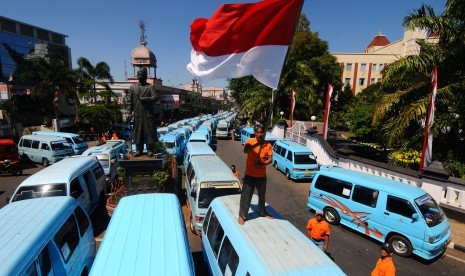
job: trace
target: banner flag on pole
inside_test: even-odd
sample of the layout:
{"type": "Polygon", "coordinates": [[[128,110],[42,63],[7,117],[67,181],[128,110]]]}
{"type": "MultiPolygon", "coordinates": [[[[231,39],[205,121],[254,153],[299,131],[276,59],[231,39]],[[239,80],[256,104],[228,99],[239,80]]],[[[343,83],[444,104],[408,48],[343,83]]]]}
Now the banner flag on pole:
{"type": "Polygon", "coordinates": [[[433,135],[430,128],[433,123],[434,119],[435,106],[435,102],[437,91],[437,67],[435,66],[432,73],[432,87],[431,100],[430,104],[429,109],[425,123],[425,132],[422,151],[420,164],[419,165],[419,171],[422,172],[424,167],[426,167],[432,163],[432,151],[433,135]]]}
{"type": "Polygon", "coordinates": [[[257,80],[270,88],[277,89],[282,69],[294,32],[294,28],[299,16],[303,0],[266,0],[255,3],[235,4],[224,4],[214,13],[210,19],[202,18],[195,19],[191,25],[190,39],[193,47],[191,54],[191,61],[187,66],[187,70],[193,74],[201,83],[220,78],[237,78],[249,75],[253,75],[257,80]]]}
{"type": "Polygon", "coordinates": [[[291,98],[290,115],[290,126],[292,129],[293,123],[293,114],[295,107],[295,93],[294,88],[292,88],[291,93],[291,98]]]}
{"type": "Polygon", "coordinates": [[[323,138],[326,139],[327,139],[328,128],[329,120],[330,106],[331,102],[330,102],[333,90],[333,88],[329,83],[327,93],[325,107],[324,121],[323,128],[323,138]]]}

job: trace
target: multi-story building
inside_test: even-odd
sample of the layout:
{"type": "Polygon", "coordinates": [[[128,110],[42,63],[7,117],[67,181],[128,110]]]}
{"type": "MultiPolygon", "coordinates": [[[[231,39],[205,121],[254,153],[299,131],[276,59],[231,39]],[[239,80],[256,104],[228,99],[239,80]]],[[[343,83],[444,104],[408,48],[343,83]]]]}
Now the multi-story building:
{"type": "Polygon", "coordinates": [[[403,38],[391,43],[384,34],[378,33],[368,45],[363,53],[332,53],[337,59],[341,67],[341,81],[345,84],[349,84],[354,94],[357,94],[370,85],[382,81],[382,76],[381,71],[389,64],[397,60],[410,55],[417,55],[419,52],[419,45],[415,42],[420,39],[433,39],[423,30],[405,30],[403,38]]]}

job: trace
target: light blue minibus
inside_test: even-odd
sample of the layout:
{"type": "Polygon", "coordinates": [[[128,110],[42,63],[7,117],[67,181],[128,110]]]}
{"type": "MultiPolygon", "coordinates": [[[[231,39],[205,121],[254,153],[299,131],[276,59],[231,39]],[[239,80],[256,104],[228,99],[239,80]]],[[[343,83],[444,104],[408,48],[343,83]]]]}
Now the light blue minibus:
{"type": "Polygon", "coordinates": [[[0,209],[0,275],[87,275],[94,261],[96,249],[91,221],[86,213],[76,200],[70,197],[54,197],[30,199],[11,203],[0,209]]]}
{"type": "Polygon", "coordinates": [[[430,260],[442,254],[445,250],[450,240],[450,225],[443,211],[431,196],[420,188],[386,178],[349,170],[340,167],[327,165],[320,167],[310,186],[308,201],[308,207],[315,210],[323,210],[325,220],[332,224],[342,224],[374,239],[389,244],[395,253],[401,256],[408,257],[413,253],[425,259],[430,260]]]}
{"type": "Polygon", "coordinates": [[[81,137],[77,134],[71,133],[62,132],[44,131],[35,131],[31,133],[34,135],[46,135],[60,137],[66,140],[72,147],[74,151],[74,154],[79,155],[83,153],[88,147],[87,142],[81,137]]]}
{"type": "Polygon", "coordinates": [[[201,242],[203,254],[211,275],[345,275],[343,271],[320,249],[301,232],[288,221],[284,219],[272,208],[266,203],[267,213],[272,215],[273,219],[258,217],[258,196],[254,195],[252,199],[251,209],[249,210],[248,219],[244,225],[238,225],[237,220],[239,211],[240,195],[232,195],[215,198],[211,203],[205,218],[202,230],[202,237],[201,242]]]}
{"type": "Polygon", "coordinates": [[[317,164],[316,157],[310,149],[289,139],[279,140],[273,144],[273,153],[272,164],[278,171],[278,169],[285,173],[286,177],[289,179],[312,179],[316,171],[318,171],[319,165],[317,164]]]}
{"type": "Polygon", "coordinates": [[[178,132],[173,131],[165,134],[160,137],[159,141],[163,142],[166,148],[166,151],[170,154],[174,155],[174,156],[179,163],[182,159],[184,150],[184,138],[183,134],[178,132]]]}
{"type": "Polygon", "coordinates": [[[187,236],[185,223],[180,203],[174,194],[156,193],[158,194],[143,194],[124,197],[120,200],[110,221],[99,249],[93,266],[90,275],[102,276],[107,275],[111,276],[118,275],[195,275],[195,270],[192,255],[187,236]]]}
{"type": "Polygon", "coordinates": [[[243,127],[241,131],[241,143],[244,145],[247,140],[251,138],[255,138],[254,129],[253,127],[243,127]]]}
{"type": "Polygon", "coordinates": [[[212,156],[216,155],[212,148],[206,143],[204,142],[188,142],[184,153],[184,158],[183,163],[185,170],[186,170],[190,161],[193,156],[203,156],[208,155],[212,156]]]}

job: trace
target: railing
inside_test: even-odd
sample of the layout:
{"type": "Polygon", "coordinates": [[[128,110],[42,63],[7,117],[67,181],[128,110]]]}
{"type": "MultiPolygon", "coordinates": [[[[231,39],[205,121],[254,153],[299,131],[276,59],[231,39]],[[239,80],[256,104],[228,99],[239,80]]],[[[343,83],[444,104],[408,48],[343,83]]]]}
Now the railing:
{"type": "Polygon", "coordinates": [[[443,181],[422,176],[416,171],[376,162],[364,162],[363,158],[337,156],[327,150],[328,146],[326,141],[321,136],[315,135],[309,135],[304,123],[297,121],[293,127],[285,129],[283,126],[276,125],[275,128],[284,128],[283,130],[277,130],[273,129],[273,133],[279,138],[289,138],[311,149],[317,157],[317,162],[321,165],[326,165],[330,164],[339,166],[348,169],[387,178],[401,182],[406,184],[424,189],[427,192],[439,203],[445,207],[460,211],[465,213],[465,184],[460,180],[453,178],[443,181]],[[285,133],[280,137],[274,133],[285,133]]]}

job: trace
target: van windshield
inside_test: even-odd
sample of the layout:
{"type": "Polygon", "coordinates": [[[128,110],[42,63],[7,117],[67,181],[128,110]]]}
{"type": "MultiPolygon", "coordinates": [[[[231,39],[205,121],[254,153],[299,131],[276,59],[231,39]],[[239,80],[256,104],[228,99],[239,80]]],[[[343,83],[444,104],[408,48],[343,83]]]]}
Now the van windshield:
{"type": "Polygon", "coordinates": [[[164,143],[167,149],[168,148],[175,148],[175,142],[171,142],[165,141],[164,143]]]}
{"type": "Polygon", "coordinates": [[[310,153],[301,154],[297,154],[296,152],[294,163],[297,164],[317,164],[316,160],[314,155],[310,153]]]}
{"type": "Polygon", "coordinates": [[[240,194],[241,190],[239,186],[239,183],[234,181],[235,182],[205,182],[201,183],[198,202],[198,208],[208,208],[212,200],[217,197],[229,195],[240,194]]]}
{"type": "Polygon", "coordinates": [[[69,143],[61,141],[56,141],[58,142],[51,142],[51,146],[53,151],[58,151],[70,148],[72,146],[69,143]]]}
{"type": "Polygon", "coordinates": [[[217,130],[222,131],[228,131],[228,128],[226,127],[218,127],[217,130]]]}
{"type": "Polygon", "coordinates": [[[60,196],[66,196],[66,186],[63,182],[58,184],[41,184],[33,186],[28,186],[19,188],[17,192],[13,197],[12,201],[19,201],[29,199],[45,197],[60,196]]]}
{"type": "Polygon", "coordinates": [[[86,143],[86,141],[82,138],[79,136],[75,136],[77,137],[73,137],[72,139],[76,145],[77,144],[86,143]]]}
{"type": "Polygon", "coordinates": [[[96,156],[99,162],[102,166],[102,167],[106,168],[109,167],[109,158],[108,154],[97,154],[94,156],[96,156]]]}
{"type": "Polygon", "coordinates": [[[427,224],[430,228],[437,225],[444,221],[445,217],[444,213],[433,198],[428,194],[426,194],[416,199],[415,198],[415,202],[427,224]]]}

